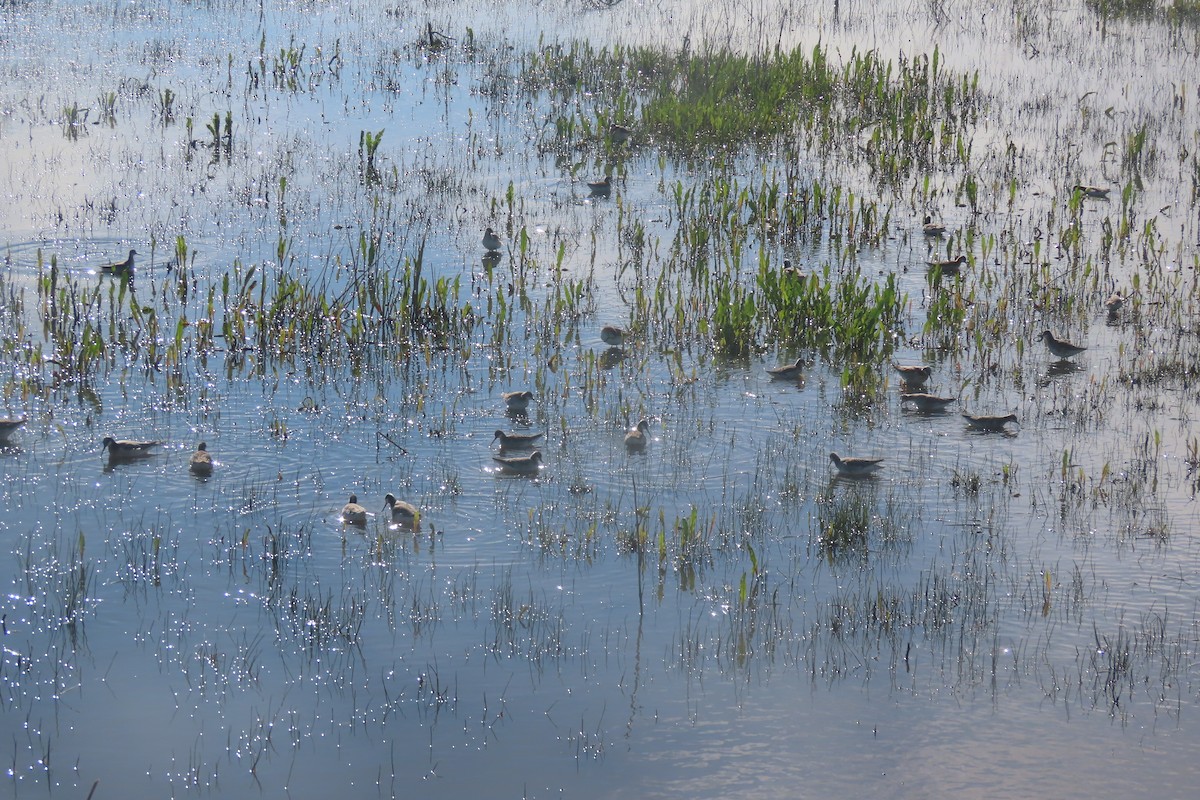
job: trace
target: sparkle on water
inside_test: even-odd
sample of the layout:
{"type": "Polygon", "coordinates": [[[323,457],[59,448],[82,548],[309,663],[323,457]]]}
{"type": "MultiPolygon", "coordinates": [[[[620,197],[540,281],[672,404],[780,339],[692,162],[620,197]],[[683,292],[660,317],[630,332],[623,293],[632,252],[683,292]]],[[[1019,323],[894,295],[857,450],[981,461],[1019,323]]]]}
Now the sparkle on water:
{"type": "MultiPolygon", "coordinates": [[[[0,314],[3,418],[29,418],[0,443],[3,618],[0,703],[6,791],[18,797],[151,796],[573,797],[888,796],[1189,796],[1199,777],[1196,511],[1195,365],[1194,307],[1198,111],[1196,27],[1187,17],[1156,12],[1104,18],[1086,1],[1048,11],[1017,0],[987,5],[725,4],[455,4],[146,2],[105,5],[15,2],[0,8],[0,148],[5,166],[0,314]],[[987,112],[934,148],[946,157],[879,175],[867,161],[887,120],[856,118],[854,136],[752,148],[731,159],[681,158],[658,146],[631,97],[526,91],[522,78],[579,39],[690,51],[811,52],[819,41],[835,63],[872,49],[888,60],[939,55],[926,68],[977,79],[987,112]],[[789,259],[813,286],[856,270],[872,279],[892,275],[907,298],[902,328],[877,365],[879,394],[854,395],[831,353],[762,345],[734,360],[656,326],[675,312],[704,318],[673,283],[661,307],[637,298],[663,265],[707,246],[675,239],[686,197],[788,176],[790,204],[805,186],[841,187],[813,232],[784,234],[737,201],[755,236],[708,246],[727,255],[697,264],[752,289],[789,259]],[[257,308],[266,286],[316,293],[296,326],[369,291],[360,308],[407,308],[387,296],[405,268],[462,314],[352,351],[289,332],[291,307],[257,308]],[[1006,435],[972,433],[958,415],[904,414],[891,361],[935,366],[927,389],[979,414],[1019,414],[1006,435]],[[508,474],[492,461],[495,430],[545,433],[537,474],[508,474]],[[844,209],[871,202],[887,212],[887,236],[863,245],[844,209]],[[886,468],[867,480],[838,479],[828,452],[886,457],[886,468]],[[104,436],[165,442],[148,457],[110,463],[100,448],[104,436]],[[1056,363],[1034,337],[1048,327],[1089,349],[1056,363]],[[389,523],[388,492],[420,509],[418,533],[389,523]],[[607,350],[598,332],[614,319],[637,330],[636,346],[607,350]],[[937,282],[926,266],[967,252],[973,268],[937,282]],[[630,455],[622,438],[642,418],[654,421],[650,447],[630,455]],[[366,527],[344,526],[339,514],[352,493],[369,512],[366,527]],[[765,368],[801,359],[804,381],[772,381],[765,368]],[[199,440],[215,458],[211,477],[188,472],[199,440]],[[231,318],[275,317],[269,343],[231,318]],[[590,124],[572,149],[553,145],[572,119],[590,124]],[[527,410],[505,412],[504,391],[533,391],[527,410]],[[100,273],[136,248],[133,276],[100,273]],[[43,323],[51,315],[80,339],[59,342],[43,323]],[[586,181],[612,174],[610,197],[596,197],[586,181]],[[481,235],[491,226],[503,246],[486,256],[481,235]],[[946,227],[945,238],[922,235],[925,216],[946,227]],[[85,308],[91,330],[62,310],[85,308]]],[[[322,329],[369,340],[372,324],[349,315],[322,329]]]]}

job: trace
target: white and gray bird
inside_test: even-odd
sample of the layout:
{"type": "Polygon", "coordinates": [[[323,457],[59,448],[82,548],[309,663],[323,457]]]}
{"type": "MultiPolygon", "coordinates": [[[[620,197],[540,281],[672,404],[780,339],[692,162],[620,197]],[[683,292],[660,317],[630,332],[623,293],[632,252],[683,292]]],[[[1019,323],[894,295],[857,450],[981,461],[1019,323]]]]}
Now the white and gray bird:
{"type": "Polygon", "coordinates": [[[882,467],[883,458],[849,457],[841,457],[835,452],[830,452],[830,459],[841,476],[850,477],[867,477],[882,467]]]}

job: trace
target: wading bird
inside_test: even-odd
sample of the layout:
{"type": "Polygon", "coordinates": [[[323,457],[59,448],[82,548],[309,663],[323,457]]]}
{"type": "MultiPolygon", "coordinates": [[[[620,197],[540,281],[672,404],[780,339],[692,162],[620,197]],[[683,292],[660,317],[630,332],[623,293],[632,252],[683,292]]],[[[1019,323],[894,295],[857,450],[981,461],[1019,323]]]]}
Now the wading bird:
{"type": "Polygon", "coordinates": [[[957,399],[953,397],[943,397],[925,393],[905,393],[901,395],[901,403],[909,402],[915,405],[918,411],[926,413],[931,413],[944,411],[952,403],[957,399]]]}
{"type": "Polygon", "coordinates": [[[901,365],[893,363],[893,367],[900,375],[905,385],[912,388],[918,388],[924,385],[931,376],[932,370],[930,366],[905,365],[901,365]]]}
{"type": "Polygon", "coordinates": [[[136,250],[131,249],[127,257],[124,261],[107,264],[100,267],[100,271],[105,274],[122,275],[132,273],[134,269],[135,260],[135,256],[138,255],[136,250]]]}
{"type": "Polygon", "coordinates": [[[151,450],[162,443],[155,441],[127,440],[118,440],[111,437],[105,437],[102,441],[102,450],[107,450],[110,460],[116,460],[136,458],[149,455],[151,450]]]}
{"type": "Polygon", "coordinates": [[[405,501],[397,500],[394,495],[389,493],[385,497],[385,504],[388,508],[390,517],[393,523],[409,528],[414,529],[419,520],[419,511],[414,505],[405,501]]]}
{"type": "Polygon", "coordinates": [[[805,365],[802,358],[797,358],[794,363],[766,369],[772,379],[781,380],[793,380],[802,377],[805,365]]]}
{"type": "Polygon", "coordinates": [[[528,434],[518,433],[507,433],[501,430],[497,429],[492,441],[500,440],[500,451],[519,449],[527,449],[533,447],[543,435],[541,432],[528,434]]]}
{"type": "Polygon", "coordinates": [[[1017,423],[1018,421],[1016,414],[998,415],[974,415],[964,412],[962,415],[969,427],[976,430],[998,432],[1004,430],[1007,422],[1017,423]]]}
{"type": "Polygon", "coordinates": [[[508,411],[520,413],[526,411],[534,395],[531,391],[526,390],[501,393],[508,411]]]}
{"type": "Polygon", "coordinates": [[[520,475],[536,475],[541,467],[542,461],[541,451],[535,450],[527,456],[493,456],[493,460],[500,466],[501,471],[508,473],[520,475]]]}
{"type": "Polygon", "coordinates": [[[1045,330],[1038,337],[1038,339],[1045,342],[1047,347],[1051,353],[1061,359],[1065,359],[1070,358],[1086,350],[1087,347],[1073,344],[1065,340],[1056,338],[1051,331],[1045,330]]]}
{"type": "Polygon", "coordinates": [[[502,246],[502,242],[490,226],[485,231],[482,241],[483,246],[490,252],[495,252],[500,250],[502,246]]]}
{"type": "Polygon", "coordinates": [[[883,458],[841,457],[835,452],[830,452],[830,458],[839,474],[846,477],[866,477],[882,467],[883,458]]]}
{"type": "Polygon", "coordinates": [[[649,439],[648,433],[649,427],[649,423],[647,419],[643,419],[638,422],[636,428],[629,430],[624,437],[624,444],[628,451],[640,451],[644,450],[649,439]]]}
{"type": "Polygon", "coordinates": [[[351,494],[349,498],[349,502],[344,506],[341,512],[341,519],[346,524],[362,526],[366,524],[367,520],[367,512],[365,508],[359,504],[356,494],[351,494]]]}
{"type": "Polygon", "coordinates": [[[213,457],[207,451],[205,442],[199,442],[197,449],[192,455],[189,462],[189,467],[190,471],[199,476],[209,476],[213,473],[214,465],[213,457]]]}

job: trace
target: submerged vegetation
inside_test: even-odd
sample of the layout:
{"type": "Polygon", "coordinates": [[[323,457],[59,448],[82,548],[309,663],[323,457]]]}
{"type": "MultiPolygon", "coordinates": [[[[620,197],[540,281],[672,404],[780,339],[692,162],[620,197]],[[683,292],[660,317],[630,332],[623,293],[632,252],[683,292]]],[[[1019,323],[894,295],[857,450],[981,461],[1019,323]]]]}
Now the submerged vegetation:
{"type": "MultiPolygon", "coordinates": [[[[903,55],[810,41],[748,49],[721,37],[683,37],[669,46],[567,38],[524,43],[351,3],[347,20],[266,24],[248,52],[192,52],[198,43],[162,36],[84,87],[94,110],[69,97],[7,102],[54,133],[26,163],[16,157],[6,265],[0,273],[1,415],[30,419],[1,449],[10,551],[0,689],[16,787],[136,773],[161,795],[160,763],[177,794],[295,785],[328,768],[338,785],[361,786],[361,763],[334,762],[353,747],[385,796],[420,776],[439,795],[530,792],[527,777],[587,795],[593,765],[630,767],[619,788],[645,789],[644,747],[707,781],[693,754],[731,745],[726,708],[757,724],[820,686],[836,697],[835,721],[871,681],[892,703],[856,706],[853,715],[888,733],[892,711],[946,693],[960,703],[1060,710],[1150,728],[1162,714],[1193,744],[1188,711],[1198,705],[1194,554],[1183,547],[1200,456],[1188,428],[1199,398],[1196,110],[1185,86],[1170,89],[1170,109],[1112,109],[1105,86],[1060,88],[945,56],[943,47],[903,55]],[[135,691],[170,697],[173,716],[107,773],[88,743],[135,691]],[[537,468],[515,476],[496,470],[486,443],[497,428],[540,434],[537,468]],[[393,491],[419,507],[417,531],[372,506],[363,528],[343,525],[337,511],[351,493],[368,505],[393,491]],[[167,455],[130,464],[100,464],[100,435],[164,438],[167,455]],[[834,450],[884,459],[875,476],[836,477],[826,457],[834,450]],[[923,389],[958,403],[950,415],[904,410],[897,393],[923,389]],[[209,478],[189,476],[176,462],[205,439],[218,463],[209,478]],[[1077,358],[1052,358],[1036,338],[1043,329],[1089,345],[1077,358]],[[959,411],[1016,417],[1006,430],[967,431],[959,411]],[[898,386],[891,363],[928,365],[930,387],[898,386]],[[136,244],[137,268],[115,275],[94,266],[136,244]],[[86,191],[64,182],[33,192],[24,183],[95,171],[86,191]],[[644,419],[650,443],[630,452],[621,437],[644,419]],[[530,392],[527,408],[505,407],[506,392],[530,392]]],[[[753,763],[775,787],[791,780],[768,753],[753,763]]],[[[834,784],[824,794],[888,793],[883,783],[834,784]]],[[[745,790],[716,782],[707,797],[745,790]]],[[[187,8],[202,20],[228,9],[187,8]]]]}

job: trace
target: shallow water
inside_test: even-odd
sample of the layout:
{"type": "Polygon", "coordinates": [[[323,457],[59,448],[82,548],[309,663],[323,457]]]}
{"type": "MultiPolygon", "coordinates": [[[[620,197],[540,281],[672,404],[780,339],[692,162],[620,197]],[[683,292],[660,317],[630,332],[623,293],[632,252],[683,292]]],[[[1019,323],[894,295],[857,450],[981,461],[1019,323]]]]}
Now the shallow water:
{"type": "MultiPolygon", "coordinates": [[[[0,452],[4,601],[0,739],[12,749],[5,782],[17,797],[170,795],[657,797],[799,796],[1106,795],[1152,788],[1162,797],[1186,797],[1196,782],[1197,546],[1193,479],[1185,461],[1196,397],[1191,387],[1117,382],[1117,373],[1164,358],[1176,322],[1147,303],[1106,326],[1100,284],[1083,308],[1011,310],[1006,349],[924,347],[928,257],[962,247],[976,262],[965,283],[989,304],[1011,253],[1042,249],[1054,279],[1070,285],[1062,193],[1076,182],[1117,181],[1118,141],[1143,118],[1159,155],[1143,168],[1133,216],[1160,221],[1161,240],[1106,258],[1098,242],[1122,201],[1084,203],[1082,256],[1123,287],[1157,260],[1194,281],[1197,221],[1183,149],[1197,149],[1194,87],[1160,88],[1195,67],[1192,28],[1098,21],[1087,9],[848,7],[837,12],[658,9],[625,2],[607,11],[514,6],[373,9],[359,4],[183,5],[3,7],[0,143],[6,174],[3,411],[31,419],[0,452]],[[649,329],[619,357],[599,341],[602,324],[629,324],[635,288],[624,221],[639,218],[662,253],[675,233],[671,184],[703,185],[715,168],[671,159],[645,144],[627,154],[614,198],[590,198],[584,185],[606,166],[595,152],[563,165],[538,150],[559,111],[519,95],[517,56],[548,39],[636,42],[676,37],[746,47],[780,43],[949,54],[946,69],[978,70],[990,110],[976,132],[978,174],[988,180],[979,216],[956,197],[954,170],[934,174],[929,199],[914,175],[898,193],[871,181],[862,163],[813,158],[802,170],[886,203],[894,226],[880,248],[857,247],[852,259],[871,277],[893,272],[911,303],[894,361],[934,363],[934,387],[960,401],[944,416],[902,410],[891,373],[881,400],[861,413],[821,354],[766,350],[736,361],[649,329]],[[254,265],[264,285],[291,275],[333,299],[377,273],[394,277],[423,244],[425,276],[455,278],[481,320],[470,341],[279,354],[218,336],[211,353],[188,347],[177,366],[146,367],[151,342],[111,349],[87,386],[46,360],[33,367],[12,340],[43,341],[37,283],[53,257],[69,283],[101,289],[96,303],[133,320],[132,301],[161,315],[160,348],[185,314],[193,335],[211,286],[254,265]],[[543,430],[546,467],[536,480],[497,473],[494,430],[543,430]],[[1063,325],[1090,346],[1075,368],[1053,363],[1032,336],[1063,325]],[[109,465],[98,444],[105,435],[163,440],[153,457],[109,465]],[[829,451],[886,457],[878,478],[834,479],[829,451]],[[863,543],[831,548],[821,536],[840,511],[868,516],[863,543]],[[388,528],[381,500],[390,491],[423,509],[419,534],[388,528]],[[476,51],[435,57],[413,46],[427,20],[476,51]],[[1018,413],[1008,434],[968,432],[958,410],[1018,413]],[[133,246],[141,256],[132,286],[94,273],[133,246]],[[932,205],[956,235],[931,249],[915,221],[932,205]],[[566,278],[586,287],[579,314],[554,314],[552,297],[566,278]],[[802,355],[814,361],[802,383],[770,380],[764,369],[802,355]],[[364,178],[358,134],[384,130],[376,177],[364,178]],[[202,439],[219,462],[211,479],[188,474],[186,459],[202,439]],[[626,454],[622,433],[644,415],[652,421],[647,453],[626,454]],[[337,515],[354,492],[373,515],[365,529],[344,528],[337,515]],[[537,394],[527,418],[506,416],[500,394],[521,387],[537,394]],[[507,242],[498,265],[482,264],[479,236],[493,224],[507,242]],[[231,112],[234,147],[212,147],[205,124],[231,112]],[[190,294],[180,300],[176,237],[186,240],[190,294]],[[99,94],[118,92],[113,123],[99,120],[99,94]],[[90,107],[84,126],[64,125],[62,107],[90,107]],[[303,69],[272,72],[291,46],[303,69]],[[640,555],[629,543],[639,522],[649,538],[640,555]],[[359,236],[378,237],[374,264],[359,236]],[[1016,141],[1015,168],[998,151],[1016,141]],[[162,89],[177,95],[167,118],[162,89]]],[[[736,269],[751,283],[760,252],[840,273],[846,250],[827,234],[808,246],[754,242],[736,269]]],[[[750,183],[772,159],[746,157],[734,177],[750,183]]]]}

